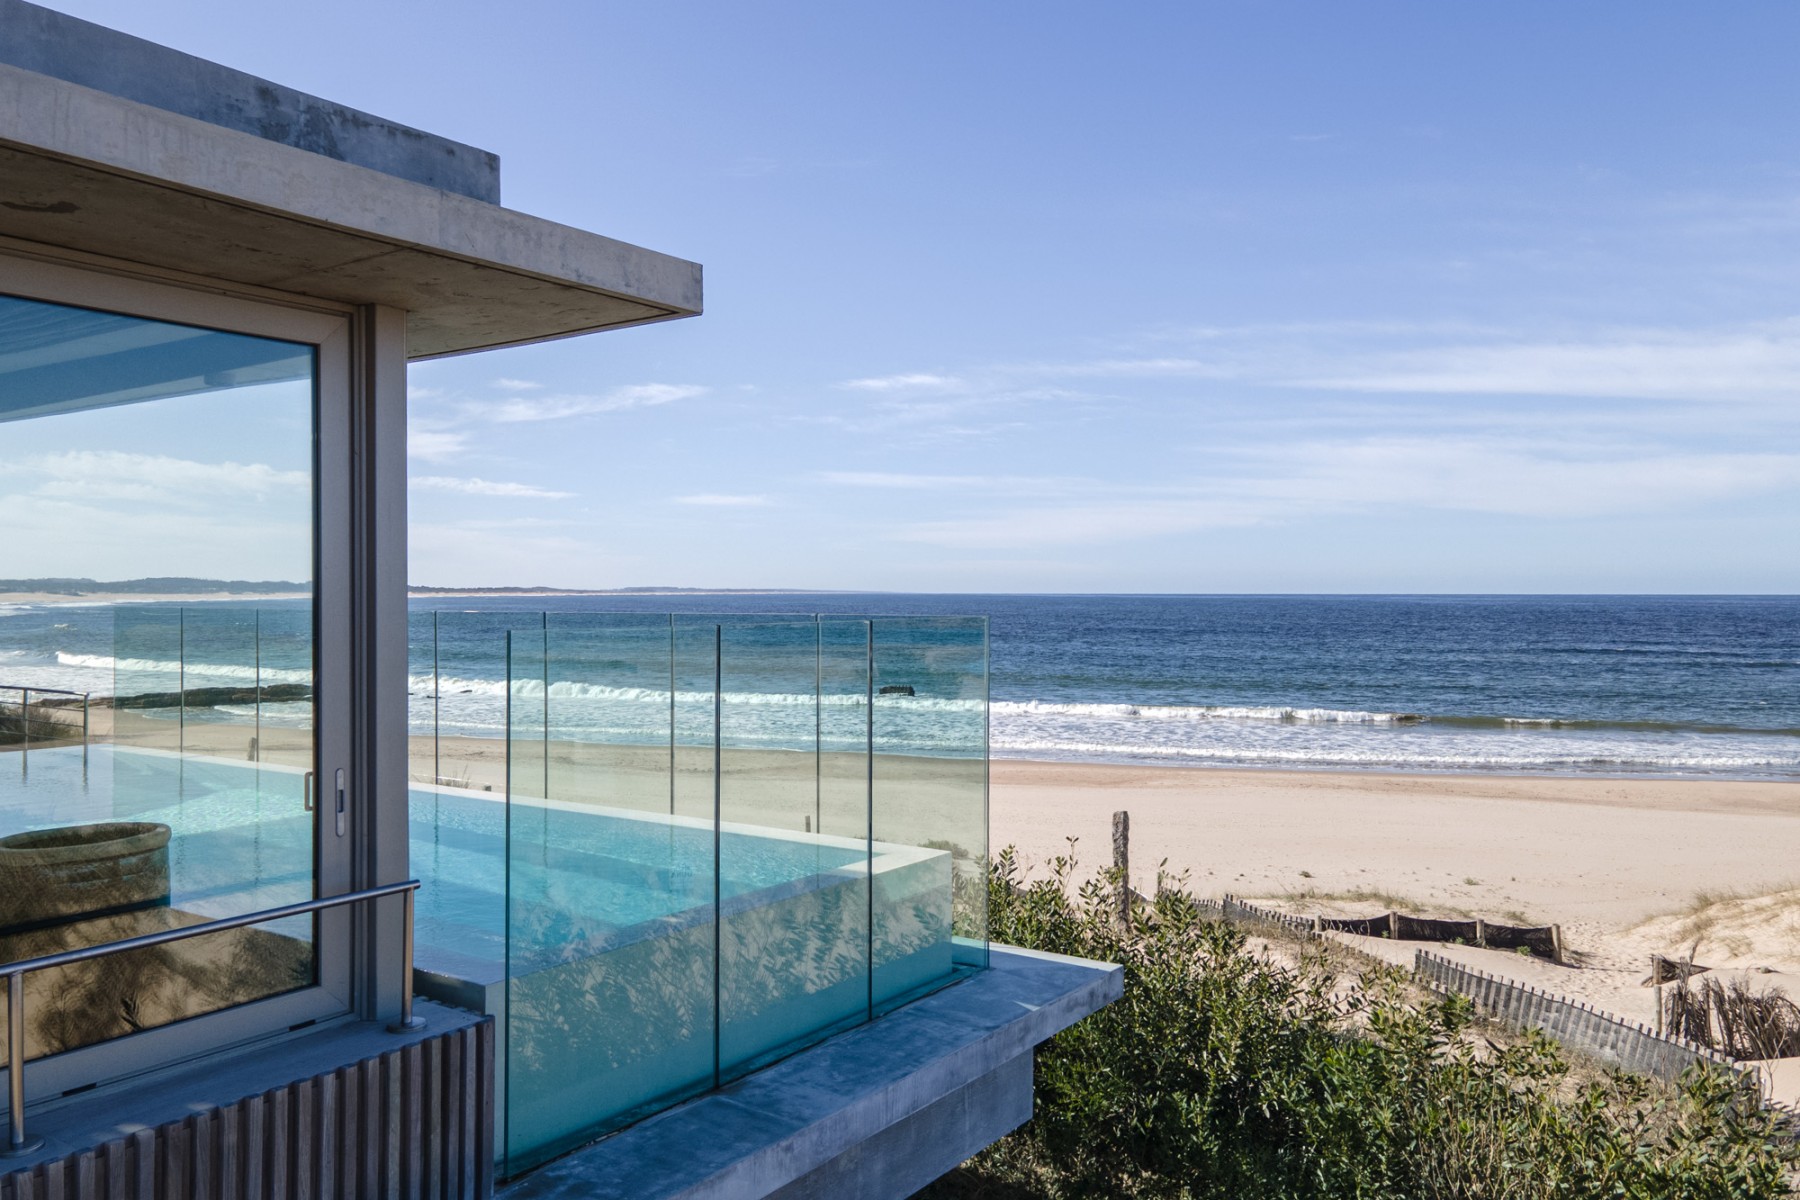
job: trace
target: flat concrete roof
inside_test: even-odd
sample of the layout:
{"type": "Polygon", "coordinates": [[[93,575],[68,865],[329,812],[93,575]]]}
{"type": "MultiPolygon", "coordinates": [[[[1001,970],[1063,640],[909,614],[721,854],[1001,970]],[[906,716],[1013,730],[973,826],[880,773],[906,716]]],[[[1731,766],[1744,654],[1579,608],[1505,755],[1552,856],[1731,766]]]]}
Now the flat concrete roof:
{"type": "Polygon", "coordinates": [[[195,56],[21,0],[0,0],[0,62],[221,126],[491,203],[500,203],[500,164],[496,154],[316,97],[195,56]]]}
{"type": "Polygon", "coordinates": [[[210,279],[354,304],[384,304],[407,310],[408,356],[429,358],[695,315],[702,310],[702,270],[698,264],[500,207],[495,204],[0,62],[0,236],[105,256],[210,279]]]}

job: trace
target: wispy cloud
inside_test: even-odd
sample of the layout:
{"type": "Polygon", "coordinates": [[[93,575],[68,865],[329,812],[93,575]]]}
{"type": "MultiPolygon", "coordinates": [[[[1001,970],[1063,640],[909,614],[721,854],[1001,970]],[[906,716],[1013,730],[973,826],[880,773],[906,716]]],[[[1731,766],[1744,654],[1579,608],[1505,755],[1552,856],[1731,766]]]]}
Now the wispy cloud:
{"type": "Polygon", "coordinates": [[[1800,397],[1800,318],[1716,331],[1656,330],[1622,331],[1591,337],[1560,340],[1527,339],[1495,344],[1460,344],[1346,360],[1321,373],[1289,381],[1300,387],[1395,393],[1502,394],[1692,400],[1734,400],[1800,397]]]}
{"type": "Polygon", "coordinates": [[[411,488],[487,497],[541,499],[561,499],[573,497],[574,493],[546,489],[532,485],[514,482],[490,481],[475,477],[415,476],[408,481],[411,488]]]}
{"type": "Polygon", "coordinates": [[[37,495],[90,501],[150,502],[205,507],[225,497],[259,499],[277,494],[302,495],[312,484],[308,471],[279,469],[266,464],[228,462],[208,463],[166,456],[114,451],[71,451],[37,457],[26,462],[25,469],[45,478],[35,489],[37,495]]]}
{"type": "Polygon", "coordinates": [[[420,423],[409,423],[408,431],[407,450],[409,458],[435,463],[446,462],[457,458],[468,452],[469,438],[467,433],[455,430],[428,427],[420,423]]]}
{"type": "Polygon", "coordinates": [[[761,494],[737,494],[701,493],[676,497],[673,502],[685,505],[708,507],[766,507],[772,504],[771,498],[761,494]]]}
{"type": "Polygon", "coordinates": [[[964,381],[954,376],[919,372],[853,379],[844,381],[838,385],[846,389],[874,392],[918,391],[940,391],[956,389],[966,386],[964,381]]]}
{"type": "Polygon", "coordinates": [[[536,422],[658,406],[703,395],[708,389],[699,386],[652,383],[625,386],[596,394],[564,394],[541,397],[514,396],[491,403],[474,403],[464,407],[468,417],[503,423],[536,422]]]}
{"type": "Polygon", "coordinates": [[[826,471],[815,476],[820,482],[845,487],[943,492],[954,491],[960,492],[975,491],[1019,494],[1060,493],[1092,483],[1088,480],[1047,476],[973,475],[925,474],[894,472],[872,472],[826,471]]]}
{"type": "Polygon", "coordinates": [[[1433,511],[1479,513],[1549,520],[1587,519],[1670,513],[1800,488],[1800,453],[1572,453],[1566,448],[1538,443],[1389,437],[1249,448],[1224,455],[1205,478],[1156,486],[1099,486],[1056,502],[1014,506],[973,516],[908,523],[893,531],[896,539],[966,549],[999,549],[1139,540],[1214,528],[1285,523],[1312,517],[1433,511]]]}
{"type": "Polygon", "coordinates": [[[541,390],[545,386],[539,382],[505,377],[494,380],[494,386],[502,391],[513,392],[528,392],[541,390]]]}

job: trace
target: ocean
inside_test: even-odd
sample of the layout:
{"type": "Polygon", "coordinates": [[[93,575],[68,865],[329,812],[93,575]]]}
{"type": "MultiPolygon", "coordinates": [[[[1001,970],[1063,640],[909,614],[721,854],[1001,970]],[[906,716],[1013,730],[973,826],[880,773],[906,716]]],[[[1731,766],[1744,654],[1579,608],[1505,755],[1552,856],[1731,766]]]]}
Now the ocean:
{"type": "MultiPolygon", "coordinates": [[[[979,615],[990,618],[991,751],[995,757],[1253,767],[1683,775],[1800,779],[1800,597],[1414,596],[1068,596],[779,593],[414,599],[414,731],[497,737],[503,726],[505,669],[497,634],[513,610],[747,615],[773,613],[979,615]],[[430,631],[432,611],[442,611],[434,677],[430,631]]],[[[140,685],[176,679],[173,659],[188,658],[186,686],[223,686],[255,679],[246,630],[256,608],[264,625],[263,679],[291,682],[306,677],[298,652],[303,611],[290,604],[193,604],[178,634],[170,617],[138,626],[127,644],[115,643],[113,614],[104,607],[0,605],[0,683],[110,693],[118,670],[140,685]]],[[[601,740],[651,740],[667,701],[651,653],[641,676],[583,692],[583,726],[601,740]]],[[[753,658],[728,691],[768,716],[750,740],[784,745],[815,725],[795,679],[755,677],[753,658]]],[[[980,700],[965,687],[958,699],[912,709],[910,738],[921,747],[968,744],[968,709],[980,700]]],[[[301,720],[305,704],[265,704],[265,721],[301,720]]],[[[978,643],[960,649],[965,672],[980,659],[978,643]]]]}

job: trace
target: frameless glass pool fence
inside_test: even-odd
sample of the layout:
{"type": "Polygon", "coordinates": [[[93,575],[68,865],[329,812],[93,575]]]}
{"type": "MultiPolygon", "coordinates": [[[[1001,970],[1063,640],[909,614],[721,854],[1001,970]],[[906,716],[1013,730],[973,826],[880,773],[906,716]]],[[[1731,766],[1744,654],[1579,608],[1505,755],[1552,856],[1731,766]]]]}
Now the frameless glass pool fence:
{"type": "Polygon", "coordinates": [[[532,622],[516,617],[506,636],[506,867],[503,1172],[514,1174],[627,1121],[738,1076],[986,965],[987,634],[985,620],[550,613],[532,622]]]}

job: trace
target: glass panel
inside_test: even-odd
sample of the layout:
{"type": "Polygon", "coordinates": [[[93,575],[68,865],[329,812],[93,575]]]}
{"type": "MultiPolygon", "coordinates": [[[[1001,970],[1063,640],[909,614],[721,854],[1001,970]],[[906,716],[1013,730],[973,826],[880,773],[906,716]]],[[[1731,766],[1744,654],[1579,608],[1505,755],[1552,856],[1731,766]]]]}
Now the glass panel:
{"type": "Polygon", "coordinates": [[[735,1075],[850,1021],[867,1017],[868,918],[866,837],[827,835],[816,828],[822,818],[823,650],[820,624],[811,618],[738,619],[721,625],[720,732],[720,1075],[735,1075]]]}
{"type": "Polygon", "coordinates": [[[508,733],[516,785],[508,804],[508,964],[505,1034],[506,1172],[513,1175],[632,1117],[714,1084],[714,841],[712,821],[672,815],[671,624],[669,618],[619,614],[552,614],[541,634],[514,633],[512,660],[513,711],[508,733]],[[548,797],[532,794],[547,780],[548,797]]]}
{"type": "Polygon", "coordinates": [[[438,661],[439,613],[431,611],[410,613],[408,658],[409,666],[408,694],[409,773],[412,780],[434,786],[442,786],[444,779],[438,759],[440,724],[439,666],[438,661]]]}
{"type": "Polygon", "coordinates": [[[116,608],[112,652],[112,732],[114,745],[179,752],[182,744],[183,690],[183,610],[178,607],[125,607],[116,608]]]}
{"type": "MultiPolygon", "coordinates": [[[[0,696],[21,696],[19,737],[0,736],[0,755],[16,754],[16,770],[0,770],[0,960],[12,961],[308,898],[314,894],[314,820],[305,807],[305,781],[313,766],[313,354],[311,347],[0,296],[0,499],[9,515],[0,589],[26,598],[0,607],[0,696]]],[[[50,1054],[304,986],[316,980],[310,918],[32,974],[28,982],[28,1056],[50,1054]]]]}
{"type": "Polygon", "coordinates": [[[874,666],[872,831],[873,1003],[879,1009],[949,980],[958,968],[986,966],[987,750],[987,638],[984,618],[906,618],[872,621],[874,666]]]}

